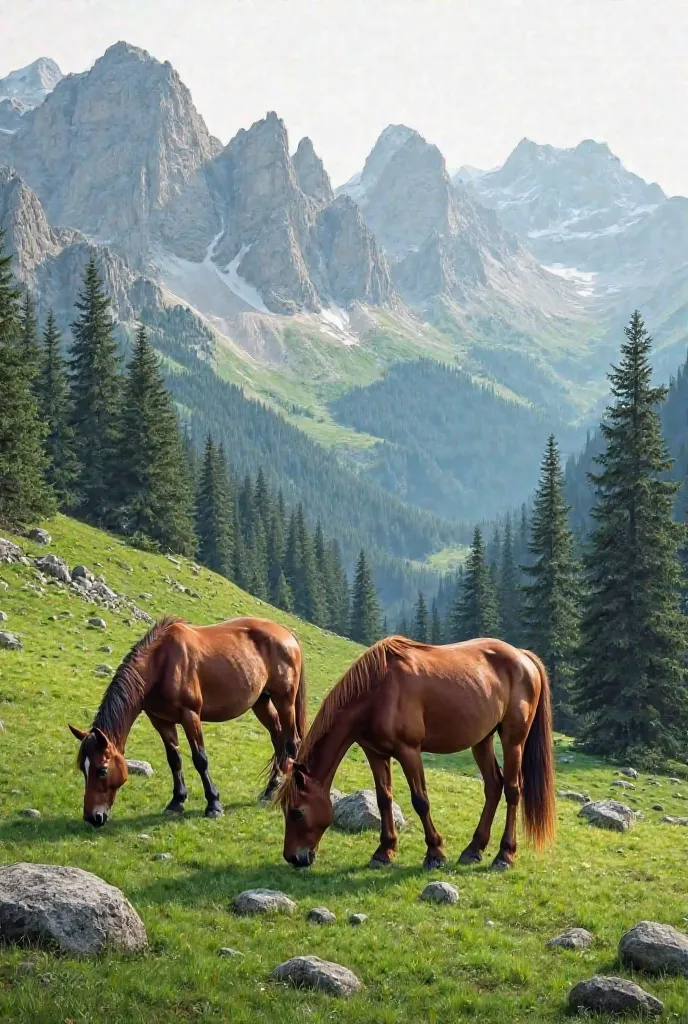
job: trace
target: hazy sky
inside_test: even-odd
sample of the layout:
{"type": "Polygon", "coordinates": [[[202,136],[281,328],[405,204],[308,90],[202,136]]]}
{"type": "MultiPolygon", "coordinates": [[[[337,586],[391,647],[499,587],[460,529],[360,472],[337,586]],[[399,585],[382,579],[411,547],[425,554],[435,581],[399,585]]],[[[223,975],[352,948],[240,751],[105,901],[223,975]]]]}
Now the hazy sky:
{"type": "Polygon", "coordinates": [[[186,82],[211,131],[224,141],[274,108],[287,124],[293,148],[302,135],[309,134],[336,185],[358,170],[381,130],[389,123],[407,123],[441,148],[451,168],[467,163],[488,168],[502,162],[522,136],[564,147],[588,137],[607,142],[629,167],[672,193],[688,193],[688,59],[688,0],[20,0],[0,0],[0,76],[41,56],[53,56],[65,72],[84,70],[112,43],[122,38],[172,62],[186,82]]]}

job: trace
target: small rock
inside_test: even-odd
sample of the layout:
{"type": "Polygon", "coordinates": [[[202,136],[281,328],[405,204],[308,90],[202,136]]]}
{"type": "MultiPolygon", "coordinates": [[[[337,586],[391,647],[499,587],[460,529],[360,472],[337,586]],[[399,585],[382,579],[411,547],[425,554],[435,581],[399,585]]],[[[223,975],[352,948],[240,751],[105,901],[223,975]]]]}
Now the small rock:
{"type": "Polygon", "coordinates": [[[663,1013],[663,1003],[629,980],[612,977],[595,976],[590,979],[577,984],[569,993],[569,1005],[574,1011],[587,1010],[604,1013],[628,1013],[633,1012],[655,1016],[663,1013]]]}
{"type": "Polygon", "coordinates": [[[218,950],[218,955],[221,957],[243,957],[244,954],[238,950],[234,949],[230,947],[223,947],[218,950]]]}
{"type": "Polygon", "coordinates": [[[591,799],[589,795],[574,791],[562,790],[564,791],[557,791],[557,795],[560,799],[564,799],[583,804],[589,803],[591,799]]]}
{"type": "Polygon", "coordinates": [[[296,903],[280,891],[259,888],[244,891],[236,896],[232,903],[232,908],[235,913],[241,915],[280,913],[292,914],[296,908],[296,903]]]}
{"type": "Polygon", "coordinates": [[[142,833],[138,835],[138,839],[141,840],[147,841],[152,839],[152,837],[148,834],[146,833],[142,833]]]}
{"type": "Polygon", "coordinates": [[[15,634],[8,632],[0,631],[0,648],[8,650],[21,651],[23,650],[23,646],[19,638],[15,634]]]}
{"type": "Polygon", "coordinates": [[[488,919],[485,923],[487,928],[488,927],[490,928],[494,927],[494,923],[493,921],[488,919]]]}
{"type": "Polygon", "coordinates": [[[579,813],[579,817],[583,817],[588,820],[590,824],[598,827],[621,832],[626,831],[636,824],[637,815],[633,810],[625,805],[613,800],[602,800],[589,803],[582,807],[579,813]]]}
{"type": "Polygon", "coordinates": [[[147,777],[152,777],[154,773],[150,762],[132,759],[126,759],[126,764],[128,769],[131,774],[147,777]]]}
{"type": "Polygon", "coordinates": [[[656,811],[663,812],[665,809],[663,805],[659,804],[653,804],[651,810],[656,811]]]}
{"type": "Polygon", "coordinates": [[[107,628],[105,620],[99,617],[92,617],[88,619],[88,625],[94,628],[103,630],[107,628]]]}
{"type": "Polygon", "coordinates": [[[663,824],[664,823],[681,826],[688,826],[688,817],[678,817],[666,815],[661,819],[663,824]]]}
{"type": "Polygon", "coordinates": [[[112,654],[113,652],[113,647],[110,645],[101,645],[98,649],[100,652],[108,654],[112,654]]]}
{"type": "Polygon", "coordinates": [[[307,919],[309,922],[319,924],[328,924],[336,922],[336,915],[328,909],[324,907],[317,907],[312,909],[308,912],[307,919]]]}
{"type": "Polygon", "coordinates": [[[71,583],[72,580],[71,573],[67,564],[64,560],[53,554],[49,554],[35,560],[34,564],[39,571],[44,574],[65,583],[71,583]]]}
{"type": "Polygon", "coordinates": [[[148,601],[152,600],[153,595],[152,594],[147,592],[143,592],[138,595],[139,599],[141,600],[148,601]]]}
{"type": "Polygon", "coordinates": [[[459,893],[456,887],[450,883],[442,881],[435,881],[426,885],[421,894],[419,900],[441,904],[456,904],[459,900],[459,893]]]}
{"type": "Polygon", "coordinates": [[[349,916],[349,924],[353,926],[359,926],[365,922],[368,918],[367,914],[361,913],[354,913],[349,916]]]}
{"type": "Polygon", "coordinates": [[[583,950],[588,949],[594,940],[593,935],[585,929],[581,928],[571,928],[547,942],[547,948],[561,948],[569,950],[583,950]]]}
{"type": "Polygon", "coordinates": [[[86,580],[90,582],[94,581],[94,575],[85,565],[76,565],[71,572],[72,579],[77,580],[86,580]]]}
{"type": "Polygon", "coordinates": [[[626,767],[621,769],[621,773],[626,776],[630,778],[637,779],[638,777],[638,771],[630,767],[626,767]]]}
{"type": "Polygon", "coordinates": [[[632,783],[622,780],[616,780],[611,783],[612,787],[616,787],[621,788],[625,790],[635,790],[636,786],[632,783]]]}
{"type": "Polygon", "coordinates": [[[5,591],[9,590],[9,584],[3,580],[0,580],[0,591],[5,591]]]}
{"type": "Polygon", "coordinates": [[[52,538],[48,531],[41,528],[32,528],[27,534],[28,539],[32,540],[40,545],[47,546],[52,543],[52,538]]]}
{"type": "Polygon", "coordinates": [[[275,968],[270,976],[273,980],[286,982],[298,987],[322,990],[336,996],[350,996],[361,988],[361,981],[353,972],[338,964],[322,960],[315,956],[300,956],[291,959],[275,968]]]}
{"type": "Polygon", "coordinates": [[[27,808],[21,811],[22,816],[31,819],[37,819],[41,818],[41,813],[39,810],[32,808],[27,808]]]}
{"type": "Polygon", "coordinates": [[[677,785],[681,783],[680,779],[676,777],[670,777],[668,780],[670,784],[675,785],[677,785]]]}
{"type": "Polygon", "coordinates": [[[167,560],[174,564],[175,566],[180,567],[182,563],[181,562],[181,561],[168,554],[167,556],[167,560]]]}
{"type": "Polygon", "coordinates": [[[618,952],[620,961],[626,965],[648,972],[677,974],[688,976],[688,936],[669,925],[646,921],[642,921],[623,935],[619,943],[618,952]]]}
{"type": "Polygon", "coordinates": [[[77,868],[25,863],[13,863],[0,868],[0,931],[4,941],[21,942],[51,941],[67,952],[82,955],[99,954],[108,947],[128,952],[140,951],[147,943],[145,928],[137,913],[119,890],[91,873],[77,868]]]}
{"type": "Polygon", "coordinates": [[[4,622],[7,621],[8,617],[6,613],[2,611],[0,611],[0,622],[4,622]]]}
{"type": "Polygon", "coordinates": [[[172,860],[172,855],[167,852],[161,852],[154,855],[153,860],[160,862],[166,862],[172,860]]]}
{"type": "MultiPolygon", "coordinates": [[[[378,830],[382,824],[375,794],[372,790],[360,790],[339,798],[333,805],[334,817],[334,825],[341,830],[349,832],[358,832],[370,829],[378,830]]],[[[393,812],[395,825],[399,830],[407,826],[399,805],[393,802],[393,812]]]]}
{"type": "Polygon", "coordinates": [[[114,669],[109,664],[103,663],[96,666],[95,670],[94,670],[96,674],[104,676],[112,676],[114,673],[114,669]]]}

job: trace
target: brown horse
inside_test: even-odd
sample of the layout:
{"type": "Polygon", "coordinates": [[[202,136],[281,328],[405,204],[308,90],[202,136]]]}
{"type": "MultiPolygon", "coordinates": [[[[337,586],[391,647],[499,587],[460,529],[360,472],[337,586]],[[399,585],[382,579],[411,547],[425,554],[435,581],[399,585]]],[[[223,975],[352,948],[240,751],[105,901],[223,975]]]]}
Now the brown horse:
{"type": "Polygon", "coordinates": [[[555,837],[555,815],[550,688],[545,667],[536,656],[497,640],[481,639],[444,646],[432,646],[397,637],[382,640],[365,652],[327,695],[302,744],[299,764],[293,764],[276,795],[285,815],[284,859],[298,868],[312,865],[319,841],[334,817],[329,792],[337,767],[352,743],[360,744],[372,769],[382,824],[380,842],[370,866],[388,865],[396,853],[397,841],[392,808],[391,758],[398,760],[409,784],[413,806],[423,824],[427,849],[424,865],[430,869],[445,863],[442,840],[431,819],[421,752],[454,753],[470,747],[484,780],[485,805],[472,841],[461,855],[460,863],[479,862],[487,845],[502,790],[507,802],[506,826],[493,868],[511,868],[516,850],[516,816],[522,795],[527,836],[540,848],[555,837]],[[495,732],[499,734],[503,750],[503,770],[499,766],[492,747],[495,732]]]}
{"type": "Polygon", "coordinates": [[[129,732],[138,715],[144,711],[162,739],[173,778],[173,796],[165,811],[182,814],[187,796],[177,736],[177,724],[183,728],[191,749],[193,763],[201,778],[207,803],[205,815],[212,818],[223,815],[218,790],[210,779],[208,758],[204,748],[202,722],[220,722],[237,718],[250,708],[270,734],[274,750],[271,774],[264,797],[270,797],[277,788],[280,772],[297,753],[298,744],[306,729],[306,691],[301,648],[295,637],[283,626],[264,619],[238,618],[211,626],[194,626],[174,617],[163,618],[133,647],[115,673],[89,731],[68,727],[81,744],[77,762],[85,777],[84,819],[98,828],[106,823],[119,788],[128,780],[124,751],[129,732]]]}

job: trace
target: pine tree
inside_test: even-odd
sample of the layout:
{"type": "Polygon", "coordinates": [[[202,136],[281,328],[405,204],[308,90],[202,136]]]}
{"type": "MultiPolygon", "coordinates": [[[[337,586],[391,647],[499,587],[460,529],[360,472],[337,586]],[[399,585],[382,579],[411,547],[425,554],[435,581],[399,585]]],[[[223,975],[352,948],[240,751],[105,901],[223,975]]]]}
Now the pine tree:
{"type": "MultiPolygon", "coordinates": [[[[267,539],[267,565],[270,600],[272,604],[283,607],[278,601],[278,592],[283,591],[287,581],[283,570],[284,550],[284,524],[283,515],[280,511],[279,501],[276,506],[272,508],[267,539]]],[[[290,595],[290,600],[294,599],[290,595]]]]}
{"type": "Polygon", "coordinates": [[[453,640],[466,640],[479,637],[495,637],[499,630],[497,603],[491,571],[486,562],[484,544],[480,528],[476,527],[470,552],[468,558],[462,587],[451,616],[450,628],[453,640]]]}
{"type": "Polygon", "coordinates": [[[413,633],[412,639],[424,643],[430,643],[430,627],[426,602],[422,591],[419,591],[415,609],[413,633]]]}
{"type": "Polygon", "coordinates": [[[337,591],[337,585],[333,571],[331,555],[326,545],[321,523],[318,522],[314,537],[314,550],[315,568],[323,599],[323,611],[325,624],[329,630],[336,631],[337,609],[338,598],[337,591]]]}
{"type": "Polygon", "coordinates": [[[434,645],[440,645],[443,641],[443,629],[438,607],[437,601],[433,599],[431,618],[430,639],[430,643],[434,645]]]}
{"type": "Polygon", "coordinates": [[[61,353],[61,339],[51,310],[47,315],[43,336],[43,349],[40,359],[40,369],[34,383],[34,389],[38,402],[39,416],[47,432],[44,443],[44,449],[48,462],[45,472],[46,479],[52,487],[61,510],[69,510],[74,503],[74,486],[78,471],[74,448],[74,434],[70,423],[69,388],[64,360],[61,353]]]}
{"type": "Polygon", "coordinates": [[[293,612],[293,597],[290,588],[283,571],[280,571],[279,576],[273,594],[272,601],[273,605],[285,611],[289,612],[293,612]]]}
{"type": "Polygon", "coordinates": [[[19,347],[26,366],[32,376],[38,374],[40,363],[40,353],[38,333],[38,323],[34,303],[28,291],[25,291],[19,319],[19,347]]]}
{"type": "Polygon", "coordinates": [[[313,542],[307,528],[303,506],[300,504],[297,509],[296,519],[300,556],[301,560],[294,592],[294,604],[297,614],[308,621],[321,626],[325,625],[326,616],[323,590],[316,571],[314,547],[313,542]]]}
{"type": "Polygon", "coordinates": [[[72,325],[73,341],[70,358],[72,424],[75,434],[75,450],[79,465],[79,475],[77,480],[78,510],[83,517],[99,526],[112,523],[119,472],[117,455],[119,397],[121,388],[120,363],[113,334],[114,326],[106,296],[94,257],[90,258],[85,272],[83,289],[76,304],[79,315],[72,325]]]}
{"type": "Polygon", "coordinates": [[[332,582],[331,605],[330,611],[332,624],[331,629],[339,635],[344,636],[348,634],[350,619],[350,596],[348,579],[342,560],[339,542],[335,540],[329,544],[329,556],[330,574],[332,582]]]}
{"type": "Polygon", "coordinates": [[[366,559],[364,551],[361,551],[357,562],[352,591],[351,621],[349,634],[352,639],[366,646],[370,646],[379,638],[381,629],[379,604],[371,572],[366,559]]]}
{"type": "Polygon", "coordinates": [[[531,520],[528,565],[524,566],[524,572],[529,582],[523,585],[524,605],[524,645],[540,656],[546,665],[551,682],[556,724],[561,730],[573,730],[577,722],[572,707],[572,689],[575,670],[575,657],[579,636],[580,596],[580,573],[574,558],[573,538],[569,525],[569,509],[564,498],[564,480],[555,436],[550,436],[542,462],[539,486],[535,498],[531,520]]]}
{"type": "Polygon", "coordinates": [[[149,341],[144,326],[138,330],[124,386],[118,444],[118,460],[119,466],[117,524],[132,536],[144,535],[165,549],[186,554],[194,554],[196,545],[192,515],[193,497],[189,484],[187,463],[177,417],[171,397],[164,384],[157,357],[149,341]]]}
{"type": "Polygon", "coordinates": [[[55,500],[51,488],[45,481],[46,459],[43,449],[45,429],[38,417],[38,406],[32,390],[33,368],[27,364],[21,347],[19,303],[19,293],[14,284],[10,268],[10,257],[4,254],[4,236],[0,231],[0,521],[10,526],[22,525],[53,514],[55,510],[55,500]]]}
{"type": "Polygon", "coordinates": [[[400,636],[409,638],[412,631],[409,624],[406,614],[404,613],[400,619],[398,623],[396,633],[400,636]]]}
{"type": "Polygon", "coordinates": [[[682,575],[678,554],[684,530],[672,520],[677,485],[665,479],[671,464],[662,435],[657,407],[667,394],[664,388],[651,386],[651,340],[637,311],[625,331],[620,363],[609,375],[613,400],[601,429],[607,448],[597,459],[601,471],[592,477],[596,490],[596,503],[592,513],[594,528],[586,561],[587,590],[582,630],[579,706],[585,716],[584,741],[589,750],[629,757],[652,751],[652,756],[686,754],[688,721],[688,688],[686,684],[686,623],[679,610],[682,575]]]}
{"type": "Polygon", "coordinates": [[[202,564],[223,575],[230,577],[232,572],[233,540],[239,539],[234,537],[233,520],[233,503],[230,498],[226,464],[222,452],[215,447],[212,437],[208,435],[205,446],[200,475],[196,506],[196,530],[199,544],[198,557],[202,564]]]}
{"type": "Polygon", "coordinates": [[[514,546],[511,516],[507,513],[502,541],[499,573],[498,590],[500,619],[503,639],[518,647],[522,646],[521,639],[519,579],[519,572],[514,555],[514,546]]]}

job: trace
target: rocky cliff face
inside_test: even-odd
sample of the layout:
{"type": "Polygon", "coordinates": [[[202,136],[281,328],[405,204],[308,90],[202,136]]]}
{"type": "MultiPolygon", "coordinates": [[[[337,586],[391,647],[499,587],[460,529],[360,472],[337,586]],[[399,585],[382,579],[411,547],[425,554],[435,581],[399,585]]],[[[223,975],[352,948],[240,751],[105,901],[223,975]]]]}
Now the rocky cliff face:
{"type": "Polygon", "coordinates": [[[4,78],[0,79],[0,134],[12,134],[22,126],[22,117],[28,111],[40,105],[63,77],[58,65],[49,58],[41,58],[27,67],[12,72],[4,78]]]}
{"type": "Polygon", "coordinates": [[[315,152],[311,140],[307,137],[303,137],[300,141],[293,158],[293,162],[298,186],[304,194],[320,202],[328,203],[332,201],[334,196],[330,180],[322,161],[315,152]]]}

